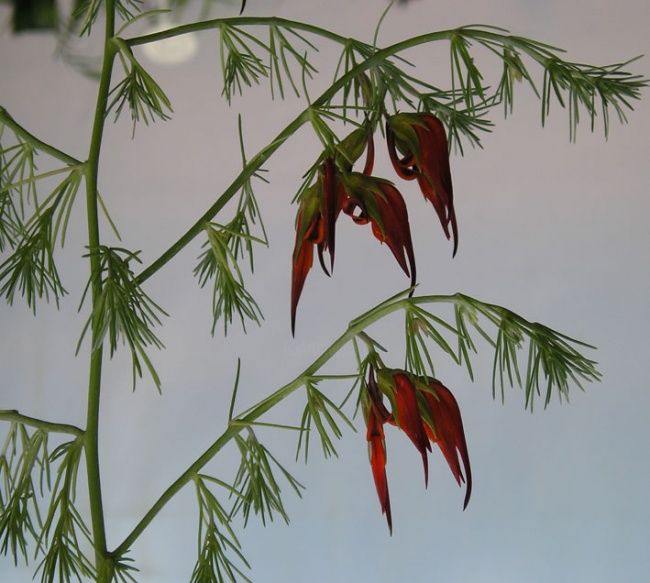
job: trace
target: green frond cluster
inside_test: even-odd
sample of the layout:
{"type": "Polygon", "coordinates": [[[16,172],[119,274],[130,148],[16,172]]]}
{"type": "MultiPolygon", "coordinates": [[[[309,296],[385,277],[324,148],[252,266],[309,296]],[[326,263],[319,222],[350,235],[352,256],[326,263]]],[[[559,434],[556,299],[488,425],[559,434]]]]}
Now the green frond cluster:
{"type": "Polygon", "coordinates": [[[254,270],[254,259],[253,244],[258,243],[264,245],[268,245],[267,238],[256,201],[250,188],[250,184],[248,181],[243,188],[244,193],[242,200],[244,201],[235,216],[230,222],[227,227],[228,232],[233,234],[228,242],[228,247],[235,261],[238,261],[245,256],[248,258],[249,267],[252,273],[254,270]],[[253,235],[252,227],[259,217],[259,220],[262,238],[253,235]]]}
{"type": "Polygon", "coordinates": [[[40,574],[40,582],[83,580],[94,576],[94,568],[82,549],[92,547],[90,532],[75,504],[75,491],[79,465],[83,451],[83,435],[60,445],[50,453],[48,447],[48,432],[40,428],[30,433],[22,423],[13,422],[10,426],[0,457],[0,552],[5,555],[10,554],[16,564],[21,557],[26,563],[42,555],[34,576],[40,574]],[[39,505],[40,499],[46,502],[46,512],[42,511],[39,505]],[[56,473],[53,480],[53,469],[55,465],[56,473]],[[33,544],[32,552],[27,548],[33,544]]]}
{"type": "Polygon", "coordinates": [[[296,97],[300,97],[300,91],[294,79],[291,65],[298,66],[302,77],[306,76],[310,78],[319,71],[308,61],[307,52],[300,52],[290,40],[289,35],[293,36],[306,47],[314,51],[318,51],[317,47],[304,36],[292,29],[272,23],[269,27],[269,43],[267,48],[269,56],[269,62],[268,66],[272,97],[275,97],[275,90],[276,86],[281,99],[285,99],[285,84],[289,84],[296,97]]]}
{"type": "Polygon", "coordinates": [[[629,74],[621,69],[629,63],[616,64],[605,67],[600,67],[564,62],[558,59],[550,59],[546,62],[542,91],[542,124],[550,112],[552,97],[556,98],[561,107],[569,110],[570,139],[574,141],[582,109],[587,115],[593,132],[599,109],[605,135],[608,135],[610,124],[610,108],[614,110],[621,123],[627,123],[626,110],[631,109],[631,100],[639,98],[640,90],[646,83],[641,76],[629,74]]]}
{"type": "Polygon", "coordinates": [[[4,555],[11,555],[15,565],[22,558],[27,564],[29,560],[28,545],[37,542],[43,526],[37,495],[43,495],[44,489],[50,486],[50,470],[47,432],[39,429],[30,434],[23,424],[13,422],[10,426],[0,456],[0,551],[4,555]]]}
{"type": "Polygon", "coordinates": [[[171,102],[163,90],[152,77],[141,65],[136,59],[130,48],[117,38],[115,41],[120,50],[119,55],[125,74],[125,78],[112,88],[109,94],[109,101],[107,109],[107,114],[114,111],[116,121],[126,105],[129,109],[135,132],[135,123],[142,121],[147,125],[157,119],[164,121],[169,119],[172,112],[171,102]]]}
{"type": "Polygon", "coordinates": [[[297,460],[303,447],[305,463],[308,459],[310,437],[312,428],[318,433],[325,458],[338,455],[334,443],[334,439],[340,439],[343,435],[336,418],[343,422],[355,432],[354,426],[342,409],[317,388],[319,380],[315,378],[305,380],[305,387],[307,395],[307,402],[303,411],[300,424],[300,430],[296,454],[297,460]]]}
{"type": "MultiPolygon", "coordinates": [[[[39,140],[33,136],[13,120],[6,110],[0,107],[0,253],[7,248],[15,248],[18,241],[40,216],[49,208],[55,211],[52,245],[53,248],[60,233],[60,245],[64,246],[70,215],[80,187],[86,176],[87,164],[79,161],[54,147],[39,140]],[[38,171],[38,163],[44,155],[57,162],[57,166],[50,170],[38,171]],[[44,186],[52,179],[63,174],[63,179],[50,190],[44,186]],[[3,121],[13,126],[13,135],[4,125],[3,121]]],[[[119,239],[119,234],[100,194],[97,193],[99,206],[111,228],[119,239]]]]}
{"type": "Polygon", "coordinates": [[[317,71],[308,58],[306,48],[317,52],[318,48],[294,28],[277,23],[270,23],[268,27],[269,36],[267,45],[241,27],[222,21],[219,26],[220,36],[220,59],[224,85],[223,92],[229,104],[235,93],[242,95],[244,87],[259,85],[263,78],[268,78],[272,97],[277,94],[284,100],[287,85],[298,98],[301,94],[294,76],[298,73],[292,70],[297,67],[298,71],[304,82],[305,77],[312,78],[317,71]],[[301,48],[297,47],[296,42],[301,43],[301,48]],[[268,56],[268,64],[264,62],[268,56]]]}
{"type": "Polygon", "coordinates": [[[494,350],[492,389],[495,399],[498,388],[503,401],[505,397],[505,385],[518,386],[524,390],[526,407],[532,410],[536,396],[544,395],[544,406],[548,405],[555,392],[561,400],[567,399],[571,382],[582,389],[582,383],[596,381],[601,377],[595,362],[580,353],[579,347],[594,348],[537,323],[532,323],[520,316],[502,307],[485,303],[461,294],[453,296],[454,314],[453,321],[448,322],[421,307],[427,303],[427,297],[402,300],[405,314],[406,369],[420,376],[434,376],[434,361],[427,343],[427,339],[440,348],[459,365],[464,366],[473,380],[474,376],[470,353],[477,353],[477,347],[471,334],[472,330],[484,339],[494,350]],[[446,339],[444,334],[450,333],[454,339],[446,339]],[[483,325],[479,320],[484,320],[490,327],[483,325]]]}
{"type": "Polygon", "coordinates": [[[481,140],[481,134],[491,131],[494,123],[486,117],[490,108],[486,106],[477,107],[472,110],[457,108],[457,99],[453,96],[453,92],[449,92],[448,104],[426,94],[421,97],[420,110],[435,114],[447,127],[449,148],[463,155],[464,153],[463,142],[467,142],[472,147],[482,147],[481,140]]]}
{"type": "Polygon", "coordinates": [[[470,52],[471,43],[470,39],[471,35],[464,34],[464,29],[452,32],[449,40],[450,48],[451,79],[452,89],[453,93],[458,88],[462,97],[467,110],[473,111],[476,107],[478,98],[479,103],[484,103],[486,99],[486,88],[484,87],[482,74],[476,65],[473,57],[470,52]]]}
{"type": "MultiPolygon", "coordinates": [[[[236,261],[244,257],[244,251],[248,257],[250,269],[254,272],[254,264],[253,243],[258,243],[268,246],[268,238],[256,196],[252,184],[253,178],[260,180],[268,184],[268,180],[263,175],[266,169],[260,168],[244,181],[242,185],[235,215],[229,225],[229,230],[240,235],[232,238],[229,247],[236,261]],[[253,226],[259,226],[260,236],[253,236],[253,226]]],[[[238,125],[239,142],[243,168],[246,168],[247,164],[241,121],[241,116],[238,116],[238,125]]]]}
{"type": "MultiPolygon", "coordinates": [[[[37,166],[38,148],[14,134],[12,142],[5,139],[0,144],[0,252],[7,250],[11,252],[0,264],[0,292],[11,305],[17,293],[24,297],[29,307],[35,312],[37,299],[53,297],[57,302],[65,294],[54,259],[54,251],[58,237],[63,247],[71,212],[79,189],[84,178],[84,166],[80,164],[69,164],[52,170],[39,173],[37,166]],[[63,178],[45,197],[42,193],[43,182],[62,174],[63,178]]],[[[0,122],[0,138],[4,137],[3,127],[0,122]]]]}
{"type": "Polygon", "coordinates": [[[4,127],[0,122],[0,252],[9,247],[14,247],[23,225],[27,204],[38,205],[36,186],[37,176],[36,156],[37,152],[32,145],[14,137],[12,141],[8,142],[4,127]]]}
{"type": "Polygon", "coordinates": [[[219,27],[220,35],[220,61],[224,85],[222,93],[230,104],[232,96],[236,91],[241,96],[243,86],[249,87],[259,84],[261,79],[269,76],[269,69],[248,42],[265,50],[269,50],[263,43],[253,36],[239,28],[224,23],[219,27]]]}
{"type": "MultiPolygon", "coordinates": [[[[466,140],[473,146],[480,146],[480,132],[490,131],[492,122],[484,118],[489,108],[489,104],[477,102],[477,96],[482,96],[485,90],[483,86],[474,84],[468,87],[464,73],[461,88],[452,86],[451,90],[445,90],[407,72],[412,65],[398,54],[377,59],[378,48],[354,39],[347,39],[336,69],[335,80],[351,75],[357,67],[369,59],[377,60],[376,64],[359,74],[343,85],[340,105],[334,105],[330,99],[330,106],[341,110],[344,122],[349,123],[360,114],[377,121],[389,113],[388,100],[394,113],[405,108],[434,113],[445,123],[448,132],[450,147],[463,152],[462,141],[466,140]],[[469,100],[469,106],[463,104],[469,100]]],[[[471,79],[478,81],[474,70],[471,79]]],[[[474,62],[465,55],[472,67],[474,62]]],[[[461,43],[457,40],[454,46],[460,47],[461,43]]]]}
{"type": "Polygon", "coordinates": [[[240,581],[251,583],[250,579],[245,576],[241,568],[234,561],[241,563],[250,570],[250,566],[242,552],[240,543],[230,523],[231,517],[207,485],[205,477],[199,475],[194,478],[199,511],[198,546],[199,551],[197,560],[189,583],[236,583],[240,581]]]}
{"type": "Polygon", "coordinates": [[[550,112],[551,102],[555,99],[561,107],[568,110],[570,139],[574,141],[582,110],[590,121],[590,128],[594,132],[596,120],[600,115],[605,136],[609,133],[611,108],[615,111],[620,122],[626,123],[626,110],[632,110],[632,101],[640,98],[641,89],[647,86],[647,79],[623,69],[635,60],[602,67],[570,62],[563,59],[561,49],[536,41],[516,36],[504,35],[506,31],[484,27],[465,27],[459,30],[463,36],[474,36],[479,44],[496,54],[503,62],[503,71],[495,92],[487,101],[490,105],[502,103],[506,114],[512,111],[514,98],[514,87],[517,82],[525,81],[540,99],[542,125],[550,112]],[[524,61],[524,56],[543,68],[542,90],[538,89],[524,61]]]}
{"type": "Polygon", "coordinates": [[[5,249],[15,246],[15,235],[18,229],[16,210],[10,195],[5,191],[0,194],[0,253],[4,253],[5,249]]]}
{"type": "Polygon", "coordinates": [[[93,564],[85,555],[82,549],[84,538],[90,549],[92,546],[92,538],[89,530],[75,505],[77,476],[79,465],[83,451],[83,438],[79,437],[73,441],[67,442],[56,448],[50,456],[50,464],[58,463],[57,475],[50,494],[51,498],[41,533],[37,542],[38,547],[43,549],[44,556],[36,571],[41,574],[41,583],[53,583],[57,573],[59,581],[71,581],[75,579],[81,582],[88,578],[93,578],[95,574],[93,564]]]}
{"type": "MultiPolygon", "coordinates": [[[[32,145],[17,138],[14,143],[8,145],[0,143],[0,192],[2,196],[15,200],[12,205],[15,213],[19,209],[20,217],[24,218],[26,205],[31,202],[34,206],[38,206],[38,201],[36,188],[37,172],[36,158],[37,152],[32,145]]],[[[0,125],[0,138],[3,138],[4,129],[0,125]]]]}
{"type": "MultiPolygon", "coordinates": [[[[0,193],[12,199],[12,207],[22,222],[26,218],[29,206],[39,210],[53,202],[60,203],[60,191],[65,189],[72,183],[78,183],[81,178],[81,167],[77,165],[69,165],[39,174],[36,162],[38,151],[33,145],[16,137],[15,143],[6,146],[0,145],[0,193]],[[41,203],[38,195],[37,186],[38,181],[64,173],[69,174],[59,186],[41,203]]],[[[0,125],[0,139],[3,132],[0,125]]]]}
{"type": "Polygon", "coordinates": [[[16,244],[12,254],[0,264],[0,294],[4,296],[9,304],[13,304],[17,292],[24,298],[29,306],[35,314],[36,308],[36,300],[44,298],[48,302],[51,295],[57,303],[66,292],[62,284],[54,259],[53,242],[55,238],[54,216],[55,208],[50,207],[35,216],[22,231],[20,237],[16,244]]]}
{"type": "MultiPolygon", "coordinates": [[[[463,152],[462,140],[466,140],[473,146],[480,146],[480,132],[489,131],[493,123],[484,117],[492,105],[477,97],[484,97],[485,87],[474,84],[470,88],[465,84],[466,74],[461,88],[444,90],[407,72],[412,65],[398,54],[378,58],[379,48],[354,39],[346,39],[337,66],[334,78],[336,82],[347,78],[340,91],[340,102],[335,101],[333,94],[321,108],[330,112],[341,111],[335,117],[346,123],[355,123],[359,116],[372,120],[372,124],[379,123],[382,117],[389,114],[389,105],[394,113],[404,108],[435,113],[445,124],[449,135],[450,147],[463,152]],[[377,62],[363,72],[353,74],[370,59],[377,62]],[[468,107],[463,104],[467,98],[470,102],[468,107]]],[[[457,48],[460,43],[456,41],[457,48]]]]}
{"type": "Polygon", "coordinates": [[[140,571],[132,564],[133,560],[127,557],[121,556],[112,560],[113,572],[111,583],[115,582],[118,583],[137,583],[137,580],[134,574],[140,571]]]}
{"type": "MultiPolygon", "coordinates": [[[[382,59],[362,75],[357,75],[344,84],[342,91],[342,108],[346,117],[348,107],[353,111],[363,110],[366,115],[378,117],[387,109],[384,102],[387,93],[396,112],[403,106],[435,113],[447,126],[450,146],[463,152],[462,141],[466,140],[473,146],[480,146],[480,132],[490,131],[493,123],[484,117],[494,107],[502,104],[506,115],[513,110],[515,86],[524,80],[541,100],[542,124],[547,118],[553,98],[569,111],[570,137],[574,141],[581,111],[586,112],[593,132],[597,116],[601,116],[605,135],[609,132],[609,111],[613,109],[622,123],[626,121],[626,110],[632,109],[632,101],[640,98],[640,90],[647,85],[647,80],[623,69],[633,61],[602,67],[572,63],[562,59],[560,49],[532,40],[510,35],[504,30],[491,27],[474,26],[458,28],[440,35],[450,43],[451,90],[443,90],[409,73],[404,67],[411,65],[396,55],[382,59]],[[503,65],[501,77],[492,92],[475,60],[473,44],[485,48],[497,56],[503,65]],[[542,68],[542,90],[538,91],[533,76],[525,62],[524,56],[542,68]]],[[[350,74],[361,63],[376,56],[380,49],[358,41],[346,39],[337,70],[342,76],[350,74]]]]}
{"type": "Polygon", "coordinates": [[[51,202],[52,207],[55,209],[55,214],[53,230],[53,245],[60,234],[60,243],[62,248],[64,245],[71,212],[84,175],[82,171],[78,168],[73,168],[65,177],[54,189],[48,198],[51,202]]]}
{"type": "MultiPolygon", "coordinates": [[[[344,85],[342,92],[342,114],[346,119],[348,116],[348,108],[357,111],[371,106],[369,97],[379,93],[376,88],[367,86],[371,83],[371,78],[366,75],[362,74],[355,77],[351,82],[344,85]]],[[[334,75],[334,81],[341,76],[348,75],[354,69],[364,60],[363,53],[372,54],[372,48],[354,39],[347,39],[343,47],[334,75]]],[[[383,105],[383,97],[378,100],[383,105]]]]}
{"type": "Polygon", "coordinates": [[[100,8],[102,4],[102,0],[75,0],[74,9],[72,15],[72,23],[78,26],[80,36],[87,35],[91,35],[92,27],[98,16],[100,8]]]}
{"type": "Polygon", "coordinates": [[[279,462],[264,445],[260,443],[254,432],[249,426],[246,439],[238,434],[234,439],[235,443],[240,451],[241,461],[232,486],[238,493],[231,512],[231,517],[236,516],[241,510],[245,526],[248,522],[251,510],[260,517],[265,526],[267,517],[272,522],[275,512],[288,524],[289,519],[284,507],[281,495],[281,489],[274,474],[273,465],[280,471],[291,488],[300,496],[303,487],[279,462]]]}
{"type": "MultiPolygon", "coordinates": [[[[140,262],[138,254],[122,248],[101,246],[89,252],[98,255],[102,285],[100,294],[94,301],[94,307],[82,331],[77,348],[77,353],[89,328],[93,331],[93,350],[98,348],[108,339],[111,358],[117,349],[119,341],[127,345],[131,353],[133,385],[135,387],[136,377],[141,378],[144,364],[159,391],[160,380],[146,351],[147,347],[152,346],[161,349],[165,347],[153,331],[154,326],[161,324],[161,316],[169,315],[149,297],[136,280],[131,267],[132,262],[140,262]]],[[[82,303],[90,287],[89,280],[82,303]]]]}
{"type": "MultiPolygon", "coordinates": [[[[79,36],[90,35],[94,25],[100,12],[101,5],[105,2],[102,0],[75,0],[72,18],[71,26],[79,31],[79,36]]],[[[142,0],[115,0],[115,6],[116,12],[123,21],[127,22],[135,18],[140,11],[142,6],[142,0]]]]}
{"type": "Polygon", "coordinates": [[[404,311],[405,317],[405,332],[406,354],[405,369],[418,376],[435,378],[435,370],[433,360],[427,345],[427,338],[431,339],[454,361],[460,364],[459,357],[442,334],[442,330],[458,334],[457,329],[450,325],[442,319],[416,305],[406,304],[404,311]]]}
{"type": "Polygon", "coordinates": [[[305,116],[308,119],[312,129],[322,145],[325,151],[333,151],[336,144],[340,142],[338,136],[331,128],[331,123],[342,117],[326,107],[322,107],[310,105],[306,111],[305,116]]]}
{"type": "Polygon", "coordinates": [[[500,55],[503,67],[501,77],[494,95],[495,101],[503,103],[504,113],[504,118],[513,112],[515,90],[516,84],[525,80],[533,90],[537,93],[535,84],[529,72],[522,59],[522,54],[514,48],[505,47],[500,55]]]}
{"type": "MultiPolygon", "coordinates": [[[[245,332],[247,319],[260,325],[263,315],[257,302],[245,287],[239,261],[247,255],[251,273],[254,272],[254,243],[269,245],[266,232],[252,184],[253,177],[268,182],[262,175],[263,169],[259,169],[242,184],[234,217],[225,225],[210,223],[203,228],[208,240],[203,244],[204,250],[199,257],[199,261],[193,272],[198,279],[200,287],[204,287],[211,279],[213,283],[212,303],[213,321],[211,332],[214,335],[218,320],[223,320],[225,335],[236,313],[245,332]],[[259,229],[261,238],[252,234],[256,225],[259,229]]],[[[239,138],[243,167],[247,164],[240,116],[238,122],[239,138]]]]}
{"type": "Polygon", "coordinates": [[[544,397],[544,406],[548,405],[555,389],[560,399],[568,399],[570,382],[582,389],[585,381],[598,381],[601,375],[595,368],[596,362],[585,357],[576,349],[575,345],[581,345],[588,348],[592,347],[556,332],[539,323],[529,323],[525,332],[528,339],[528,354],[526,360],[525,380],[523,384],[519,372],[514,348],[517,344],[517,334],[509,336],[502,332],[504,319],[497,338],[497,348],[494,359],[499,361],[499,380],[503,396],[503,369],[507,371],[509,385],[513,386],[512,370],[514,370],[517,384],[524,387],[527,407],[533,408],[533,401],[536,395],[544,397]]]}
{"type": "MultiPolygon", "coordinates": [[[[199,262],[194,270],[194,275],[198,278],[200,287],[204,287],[209,281],[213,279],[212,307],[213,317],[212,333],[213,335],[218,321],[223,319],[224,327],[224,334],[226,334],[235,314],[239,316],[242,327],[245,332],[247,320],[260,324],[263,315],[257,303],[251,294],[245,288],[242,274],[237,262],[237,258],[232,249],[235,241],[239,239],[238,248],[241,249],[241,240],[256,240],[249,236],[245,236],[241,230],[236,231],[228,226],[223,226],[210,223],[204,227],[208,240],[202,245],[205,249],[199,257],[199,262]]],[[[241,229],[241,225],[232,225],[237,228],[241,229]]]]}
{"type": "MultiPolygon", "coordinates": [[[[596,362],[579,353],[579,347],[593,349],[594,347],[559,333],[539,323],[533,323],[502,307],[483,303],[463,295],[458,295],[462,308],[460,314],[470,314],[468,318],[472,326],[494,347],[495,351],[492,380],[494,396],[496,394],[497,380],[503,400],[505,381],[511,386],[518,386],[524,389],[526,407],[533,408],[535,397],[543,395],[541,387],[545,384],[544,405],[548,405],[555,391],[560,399],[567,399],[571,382],[582,389],[582,383],[598,381],[601,376],[596,367],[596,362]],[[488,334],[478,323],[478,316],[482,316],[497,329],[496,336],[488,334]],[[526,341],[528,348],[524,367],[520,363],[520,356],[525,349],[526,341]]],[[[463,323],[465,331],[469,328],[463,323]]]]}

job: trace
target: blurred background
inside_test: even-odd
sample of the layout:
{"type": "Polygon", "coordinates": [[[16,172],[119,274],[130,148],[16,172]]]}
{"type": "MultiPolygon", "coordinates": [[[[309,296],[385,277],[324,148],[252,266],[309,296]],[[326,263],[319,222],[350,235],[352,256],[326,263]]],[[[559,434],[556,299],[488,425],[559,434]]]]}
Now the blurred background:
{"type": "MultiPolygon", "coordinates": [[[[647,91],[624,127],[613,122],[608,140],[583,119],[575,145],[569,142],[568,113],[554,105],[546,128],[541,128],[539,103],[523,84],[507,121],[495,110],[493,132],[482,137],[484,149],[468,149],[451,159],[461,246],[454,260],[434,212],[411,182],[400,185],[409,207],[421,294],[465,292],[595,345],[603,382],[572,392],[570,404],[554,401],[529,413],[519,389],[507,390],[504,405],[491,394],[492,351],[485,344],[475,361],[476,381],[438,352],[437,375],[455,394],[462,411],[474,477],[474,492],[466,512],[462,512],[462,497],[439,451],[432,456],[428,490],[424,490],[419,456],[404,435],[388,431],[388,476],[395,527],[391,538],[380,511],[370,470],[362,418],[337,444],[339,459],[325,459],[314,441],[308,465],[295,461],[296,434],[292,432],[260,431],[266,445],[307,487],[302,500],[285,488],[290,527],[279,521],[263,527],[253,518],[240,538],[255,582],[427,582],[500,583],[645,581],[650,571],[649,355],[650,349],[649,186],[650,101],[647,91]]],[[[296,376],[358,315],[409,284],[386,248],[353,223],[337,226],[337,266],[331,280],[314,268],[302,292],[295,339],[289,327],[289,295],[295,207],[289,206],[302,176],[321,152],[317,139],[305,129],[280,149],[267,165],[270,184],[258,183],[256,189],[271,246],[257,249],[255,273],[243,273],[265,316],[264,326],[211,335],[211,289],[200,289],[192,274],[202,241],[194,242],[144,286],[171,316],[158,331],[167,349],[152,356],[162,380],[162,396],[146,376],[133,392],[127,350],[106,361],[102,399],[101,458],[109,547],[118,545],[156,498],[224,428],[238,357],[242,364],[238,409],[243,409],[296,376]]],[[[183,62],[171,64],[157,53],[136,55],[170,97],[174,111],[171,121],[137,126],[134,139],[128,114],[107,125],[100,170],[100,190],[124,240],[147,264],[181,234],[226,188],[241,169],[236,118],[240,114],[249,156],[269,142],[305,105],[297,98],[271,101],[267,85],[254,87],[228,105],[223,97],[216,32],[196,34],[183,62]]],[[[25,414],[84,425],[88,344],[75,359],[75,345],[88,314],[76,312],[87,277],[83,197],[79,198],[59,267],[68,294],[59,308],[40,304],[35,318],[23,302],[0,306],[0,409],[16,408],[25,414]]],[[[567,49],[568,60],[603,65],[650,53],[648,0],[499,0],[413,0],[395,5],[381,27],[378,43],[385,46],[412,35],[474,23],[490,24],[567,49]]],[[[54,34],[13,18],[11,3],[0,4],[0,104],[32,133],[81,159],[86,158],[97,83],[78,69],[92,70],[99,39],[62,47],[54,34]]],[[[196,501],[191,487],[172,500],[131,551],[143,582],[172,583],[188,580],[196,557],[196,501]]],[[[386,3],[382,0],[247,0],[245,15],[274,15],[310,22],[369,42],[386,3]]],[[[442,43],[407,53],[423,77],[443,86],[449,79],[449,45],[442,43]]],[[[398,316],[373,327],[373,336],[393,349],[386,364],[401,366],[402,321],[398,316]]],[[[309,89],[316,96],[332,76],[340,48],[321,41],[316,61],[323,75],[309,89]]],[[[272,415],[276,422],[299,424],[305,394],[297,393],[272,415]]],[[[236,471],[237,453],[228,448],[208,467],[212,474],[227,480],[236,471]]],[[[0,581],[31,581],[33,568],[14,567],[7,557],[0,562],[0,581]]],[[[386,153],[379,144],[376,175],[394,179],[386,153]]],[[[213,16],[237,15],[240,3],[213,2],[213,16]]],[[[354,358],[346,352],[327,371],[347,373],[354,358]]],[[[481,70],[496,80],[498,63],[482,52],[481,70]]],[[[335,401],[343,397],[348,385],[322,386],[335,401]]],[[[186,2],[184,20],[199,13],[199,3],[186,2]]],[[[648,77],[647,57],[629,67],[648,77]]],[[[105,241],[115,245],[115,237],[105,228],[105,241]]]]}

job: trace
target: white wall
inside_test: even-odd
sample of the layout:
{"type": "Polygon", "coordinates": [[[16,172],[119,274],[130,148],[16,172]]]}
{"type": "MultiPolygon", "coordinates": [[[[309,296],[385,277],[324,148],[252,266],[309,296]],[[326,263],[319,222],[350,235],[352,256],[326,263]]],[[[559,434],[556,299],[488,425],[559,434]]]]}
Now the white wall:
{"type": "MultiPolygon", "coordinates": [[[[647,449],[649,324],[648,213],[650,107],[647,97],[630,116],[630,126],[613,125],[609,141],[581,126],[577,144],[569,144],[567,114],[556,107],[546,130],[540,129],[538,104],[522,90],[514,116],[504,122],[495,111],[496,129],[483,139],[485,148],[452,159],[461,248],[453,261],[434,214],[412,184],[403,187],[410,209],[422,293],[462,292],[509,307],[530,318],[597,345],[603,382],[573,393],[570,405],[553,401],[546,411],[524,412],[521,392],[509,390],[504,406],[490,397],[491,353],[484,347],[476,382],[441,357],[438,374],[456,394],[463,414],[475,481],[473,497],[467,510],[440,454],[434,455],[428,492],[423,487],[419,457],[405,437],[390,431],[388,472],[395,527],[389,538],[372,483],[362,422],[340,442],[339,459],[324,461],[315,446],[310,464],[293,464],[295,435],[261,432],[268,444],[307,487],[303,501],[286,492],[291,525],[249,526],[241,538],[255,581],[332,582],[454,581],[476,583],[643,581],[649,571],[650,467],[647,449]]],[[[191,274],[199,244],[194,244],[147,284],[147,290],[171,315],[160,334],[168,349],[153,356],[163,381],[162,398],[146,380],[132,394],[126,354],[107,362],[102,405],[101,450],[109,545],[117,545],[160,493],[223,429],[237,356],[242,357],[241,407],[290,380],[345,328],[348,320],[408,284],[386,249],[375,244],[368,232],[350,225],[340,227],[335,277],[331,281],[314,269],[303,291],[295,341],[289,331],[290,259],[295,208],[288,206],[302,175],[319,152],[315,140],[304,131],[269,163],[271,184],[258,192],[272,247],[258,252],[256,273],[247,279],[267,318],[263,328],[210,338],[209,291],[199,289],[191,274]]],[[[221,96],[216,37],[203,33],[198,58],[174,69],[151,65],[150,71],[173,99],[173,121],[138,128],[133,142],[127,117],[107,127],[99,185],[130,249],[141,249],[145,263],[153,259],[206,208],[237,173],[236,113],[242,112],[249,153],[266,144],[299,109],[297,100],[270,103],[266,88],[252,91],[228,110],[221,96]]],[[[0,306],[0,406],[55,420],[84,424],[87,351],[75,359],[74,349],[85,315],[75,313],[85,279],[83,203],[80,197],[70,238],[61,257],[61,273],[69,293],[60,310],[40,305],[36,319],[24,305],[0,306]]],[[[481,1],[416,0],[391,12],[379,38],[385,45],[410,35],[471,23],[494,24],[566,48],[570,60],[606,64],[649,52],[650,8],[645,0],[481,1]]],[[[52,57],[56,42],[48,35],[11,36],[6,25],[0,34],[0,103],[32,132],[81,158],[86,156],[96,85],[52,57]]],[[[189,489],[170,504],[132,550],[143,582],[188,581],[196,550],[194,497],[189,489]]],[[[291,16],[369,40],[385,3],[379,0],[314,2],[249,0],[246,13],[291,16]]],[[[410,55],[433,80],[447,73],[447,50],[423,48],[410,55]]],[[[397,318],[376,329],[376,337],[397,347],[402,324],[397,318]]],[[[15,570],[8,559],[0,562],[0,580],[31,581],[31,570],[15,570]]],[[[303,403],[295,396],[274,420],[297,424],[303,403]]],[[[210,468],[218,477],[229,478],[236,459],[229,449],[210,468]]],[[[376,173],[393,176],[382,150],[376,173]]],[[[337,52],[323,43],[323,70],[337,52]]],[[[647,76],[646,58],[631,67],[647,76]]],[[[7,22],[8,7],[1,7],[0,21],[7,22]]],[[[402,357],[396,351],[390,363],[398,367],[402,357]]]]}

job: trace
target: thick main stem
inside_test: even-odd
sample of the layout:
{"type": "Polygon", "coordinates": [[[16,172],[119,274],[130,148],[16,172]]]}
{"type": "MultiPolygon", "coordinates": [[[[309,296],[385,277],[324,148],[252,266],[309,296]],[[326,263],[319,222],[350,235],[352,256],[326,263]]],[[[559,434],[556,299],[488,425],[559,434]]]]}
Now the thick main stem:
{"type": "MultiPolygon", "coordinates": [[[[103,350],[98,338],[100,331],[95,319],[92,324],[92,336],[87,411],[86,431],[84,441],[93,540],[95,555],[95,564],[98,583],[109,583],[112,577],[112,563],[108,560],[100,475],[98,444],[101,379],[103,350]]],[[[98,176],[99,160],[115,50],[112,40],[114,35],[115,17],[114,0],[107,0],[105,5],[106,13],[104,53],[86,174],[87,190],[87,217],[91,288],[93,309],[96,305],[102,291],[102,280],[98,250],[100,243],[98,215],[98,176]]]]}

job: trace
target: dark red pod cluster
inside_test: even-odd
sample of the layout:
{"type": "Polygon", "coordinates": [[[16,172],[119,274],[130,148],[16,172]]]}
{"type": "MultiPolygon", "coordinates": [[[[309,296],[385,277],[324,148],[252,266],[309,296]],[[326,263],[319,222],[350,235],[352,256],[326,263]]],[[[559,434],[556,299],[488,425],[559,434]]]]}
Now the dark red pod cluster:
{"type": "Polygon", "coordinates": [[[366,389],[361,398],[366,419],[371,469],[382,511],[386,516],[389,528],[392,533],[392,519],[386,471],[386,451],[384,427],[386,423],[396,426],[405,433],[422,456],[426,485],[428,481],[428,454],[431,450],[431,443],[437,444],[446,460],[458,484],[466,482],[465,509],[471,496],[472,482],[470,463],[459,407],[452,393],[438,380],[413,375],[401,370],[383,369],[374,370],[370,367],[366,389]],[[384,403],[384,396],[389,401],[389,409],[384,403]]]}
{"type": "MultiPolygon", "coordinates": [[[[331,155],[325,154],[318,170],[316,182],[302,193],[296,220],[296,237],[292,265],[291,326],[294,333],[297,306],[307,275],[313,264],[314,245],[322,268],[329,277],[334,265],[335,247],[335,225],[341,211],[358,224],[370,223],[374,236],[389,248],[403,271],[410,277],[412,287],[416,282],[416,268],[407,209],[404,198],[392,182],[372,176],[374,161],[374,145],[372,133],[360,127],[343,140],[331,155]],[[363,172],[353,172],[352,167],[364,150],[368,152],[363,172]],[[330,255],[329,269],[325,266],[324,252],[330,255]]],[[[387,144],[391,160],[399,177],[409,180],[416,179],[425,198],[432,202],[448,239],[453,234],[455,255],[458,241],[457,225],[453,207],[453,196],[445,130],[439,119],[429,113],[397,114],[388,118],[386,125],[387,144]]]]}

